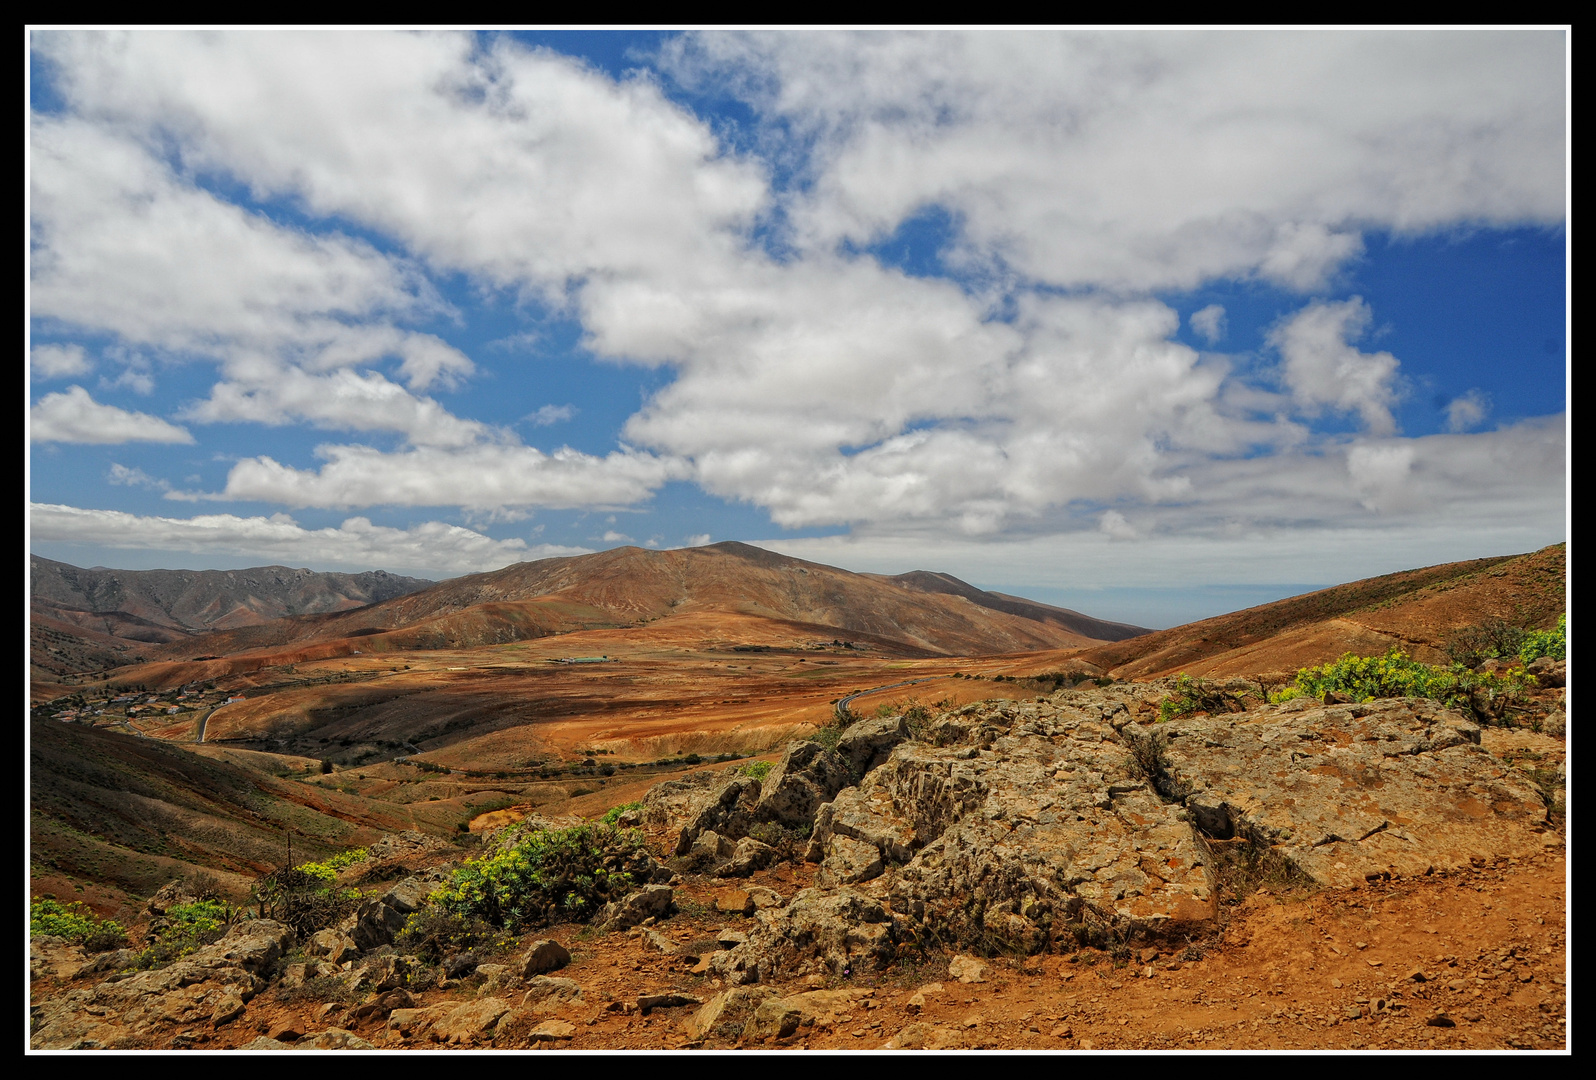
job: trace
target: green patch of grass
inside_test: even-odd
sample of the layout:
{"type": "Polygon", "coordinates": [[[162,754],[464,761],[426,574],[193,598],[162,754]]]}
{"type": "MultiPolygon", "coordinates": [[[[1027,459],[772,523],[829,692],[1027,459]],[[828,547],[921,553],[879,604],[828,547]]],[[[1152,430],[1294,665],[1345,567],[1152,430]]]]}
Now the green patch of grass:
{"type": "Polygon", "coordinates": [[[739,771],[751,778],[763,782],[775,764],[769,761],[756,761],[740,767],[739,771]]]}

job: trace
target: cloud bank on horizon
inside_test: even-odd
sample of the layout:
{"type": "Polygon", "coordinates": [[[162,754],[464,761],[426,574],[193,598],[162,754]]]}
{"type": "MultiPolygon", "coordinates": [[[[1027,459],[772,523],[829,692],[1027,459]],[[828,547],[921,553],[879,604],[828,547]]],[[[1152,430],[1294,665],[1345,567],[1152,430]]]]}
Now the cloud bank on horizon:
{"type": "Polygon", "coordinates": [[[931,565],[980,580],[1064,584],[1075,565],[1114,585],[1148,581],[1148,559],[1227,580],[1317,581],[1553,543],[1565,534],[1564,245],[1567,162],[1566,35],[1558,31],[724,33],[633,35],[623,49],[602,35],[34,31],[30,154],[32,534],[35,549],[166,552],[455,574],[632,539],[663,548],[735,537],[865,570],[931,565]],[[1423,294],[1440,277],[1484,332],[1423,294]],[[1503,293],[1502,275],[1537,291],[1536,307],[1503,293]]]}

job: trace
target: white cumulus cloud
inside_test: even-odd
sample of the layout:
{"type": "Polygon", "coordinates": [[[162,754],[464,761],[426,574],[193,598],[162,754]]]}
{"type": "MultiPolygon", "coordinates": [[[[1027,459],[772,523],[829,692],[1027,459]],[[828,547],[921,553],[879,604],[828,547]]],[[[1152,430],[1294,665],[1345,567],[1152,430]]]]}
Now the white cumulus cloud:
{"type": "Polygon", "coordinates": [[[1209,343],[1213,344],[1223,339],[1227,331],[1226,310],[1221,304],[1211,304],[1191,314],[1189,321],[1193,329],[1209,343]]]}
{"type": "Polygon", "coordinates": [[[92,366],[81,346],[75,344],[34,346],[30,351],[30,366],[34,376],[42,378],[57,378],[86,374],[92,366]]]}
{"type": "Polygon", "coordinates": [[[134,442],[177,443],[190,444],[195,441],[188,431],[150,414],[125,410],[96,402],[81,386],[73,385],[65,391],[45,395],[30,411],[30,441],[93,444],[114,444],[134,442]]]}
{"type": "Polygon", "coordinates": [[[299,470],[265,456],[242,460],[230,470],[222,498],[272,502],[293,507],[454,506],[477,510],[532,506],[563,508],[610,505],[623,506],[643,500],[681,469],[653,455],[619,450],[603,457],[562,449],[546,454],[534,448],[514,445],[481,445],[458,449],[426,447],[391,453],[360,445],[319,446],[316,453],[328,462],[318,470],[299,470]]]}
{"type": "Polygon", "coordinates": [[[287,515],[241,517],[229,514],[205,515],[182,519],[36,503],[29,506],[33,540],[259,559],[263,562],[401,570],[430,575],[449,575],[497,569],[514,562],[588,553],[584,548],[544,544],[531,546],[521,539],[497,540],[462,527],[434,521],[403,529],[374,525],[368,518],[351,517],[336,528],[306,529],[287,515]]]}
{"type": "Polygon", "coordinates": [[[1325,409],[1357,413],[1371,434],[1388,435],[1396,430],[1391,410],[1399,398],[1398,359],[1388,352],[1362,353],[1352,344],[1366,332],[1373,314],[1361,297],[1338,303],[1324,302],[1310,304],[1271,331],[1269,342],[1280,352],[1283,362],[1281,376],[1298,406],[1311,416],[1325,409]]]}
{"type": "Polygon", "coordinates": [[[1455,433],[1464,432],[1482,423],[1491,409],[1490,396],[1477,389],[1473,389],[1449,402],[1446,409],[1448,430],[1455,433]]]}

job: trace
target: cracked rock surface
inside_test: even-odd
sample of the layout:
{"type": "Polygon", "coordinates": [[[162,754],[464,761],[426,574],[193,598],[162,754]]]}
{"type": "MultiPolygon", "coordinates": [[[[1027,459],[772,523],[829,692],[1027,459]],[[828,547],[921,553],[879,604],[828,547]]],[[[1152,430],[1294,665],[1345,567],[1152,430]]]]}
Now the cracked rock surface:
{"type": "MultiPolygon", "coordinates": [[[[872,767],[813,811],[808,860],[821,863],[816,883],[783,908],[760,912],[748,942],[716,955],[712,967],[736,985],[792,975],[884,966],[908,942],[1034,953],[1088,939],[1143,940],[1176,937],[1210,924],[1218,913],[1212,841],[1244,840],[1286,861],[1317,884],[1336,886],[1465,866],[1474,858],[1535,853],[1543,846],[1548,807],[1533,783],[1480,748],[1480,728],[1434,701],[1404,698],[1328,708],[1309,700],[1155,723],[1167,686],[1155,683],[1061,691],[1046,700],[978,703],[934,718],[910,739],[906,728],[865,720],[893,738],[857,758],[872,767]]],[[[762,801],[745,777],[704,792],[681,837],[687,848],[711,817],[762,801]]],[[[822,761],[813,743],[787,760],[822,761]]]]}

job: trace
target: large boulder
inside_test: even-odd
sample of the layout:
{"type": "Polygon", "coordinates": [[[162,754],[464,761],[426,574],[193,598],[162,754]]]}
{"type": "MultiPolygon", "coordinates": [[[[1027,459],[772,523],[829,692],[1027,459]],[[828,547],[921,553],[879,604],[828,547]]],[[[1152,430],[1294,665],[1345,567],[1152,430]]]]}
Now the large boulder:
{"type": "Polygon", "coordinates": [[[470,1044],[476,1041],[485,1042],[491,1038],[501,1018],[510,1012],[510,1005],[502,999],[495,997],[486,997],[457,1006],[440,1016],[432,1025],[428,1036],[434,1040],[451,1044],[470,1044]]]}
{"type": "Polygon", "coordinates": [[[1267,707],[1237,717],[1182,719],[1159,725],[1170,773],[1197,828],[1215,839],[1241,838],[1267,846],[1317,883],[1344,887],[1377,877],[1404,876],[1463,866],[1477,856],[1522,856],[1541,850],[1548,806],[1533,782],[1481,748],[1481,728],[1463,716],[1424,699],[1387,699],[1352,705],[1311,707],[1288,712],[1267,707]]]}
{"type": "Polygon", "coordinates": [[[689,854],[702,834],[713,832],[720,838],[732,841],[744,837],[760,819],[755,816],[755,809],[761,797],[761,782],[745,775],[737,774],[726,780],[709,796],[681,830],[675,852],[679,856],[689,854]]]}
{"type": "Polygon", "coordinates": [[[520,963],[520,973],[523,978],[538,976],[564,967],[571,962],[571,954],[562,944],[549,939],[541,939],[532,943],[522,957],[520,963]]]}
{"type": "Polygon", "coordinates": [[[704,809],[727,779],[725,773],[711,770],[697,770],[683,776],[654,785],[643,797],[642,818],[645,825],[669,829],[679,829],[704,809]]]}
{"type": "Polygon", "coordinates": [[[820,806],[831,801],[853,778],[848,763],[835,751],[814,742],[794,743],[767,776],[762,786],[754,811],[757,820],[800,829],[812,826],[820,806]]]}
{"type": "Polygon", "coordinates": [[[606,931],[624,930],[638,925],[650,918],[658,918],[667,915],[673,908],[674,890],[668,885],[649,885],[605,906],[595,921],[606,931]]]}
{"type": "Polygon", "coordinates": [[[849,975],[886,969],[895,957],[901,937],[888,910],[879,898],[846,887],[834,889],[812,888],[801,891],[786,907],[756,912],[754,928],[745,943],[711,956],[710,968],[732,985],[745,985],[811,974],[849,975]]]}
{"type": "Polygon", "coordinates": [[[746,1023],[741,1038],[748,1043],[787,1038],[802,1029],[828,1029],[850,1018],[874,992],[866,989],[835,989],[810,991],[783,998],[773,997],[762,1000],[746,1023]]]}
{"type": "MultiPolygon", "coordinates": [[[[887,863],[905,864],[918,846],[914,827],[899,814],[891,791],[872,777],[868,777],[862,786],[842,790],[833,801],[821,807],[817,815],[807,855],[809,861],[819,862],[841,851],[855,850],[860,844],[873,849],[878,854],[876,874],[887,863]]],[[[867,880],[864,876],[844,876],[845,881],[867,880]]]]}
{"type": "Polygon", "coordinates": [[[911,733],[906,717],[898,716],[865,719],[850,725],[840,736],[836,748],[838,755],[846,764],[855,783],[873,769],[884,763],[894,747],[910,738],[911,733]]]}
{"type": "Polygon", "coordinates": [[[729,859],[717,867],[714,872],[718,877],[746,877],[775,863],[778,859],[778,852],[768,845],[751,837],[745,837],[737,843],[729,859]]]}

